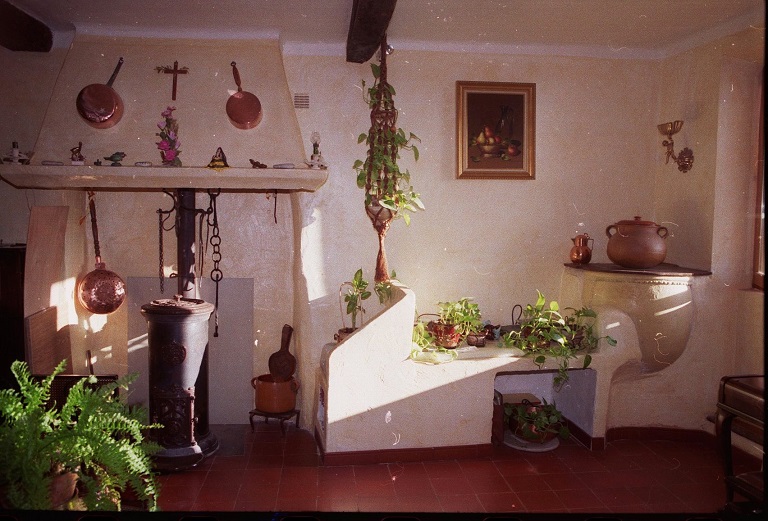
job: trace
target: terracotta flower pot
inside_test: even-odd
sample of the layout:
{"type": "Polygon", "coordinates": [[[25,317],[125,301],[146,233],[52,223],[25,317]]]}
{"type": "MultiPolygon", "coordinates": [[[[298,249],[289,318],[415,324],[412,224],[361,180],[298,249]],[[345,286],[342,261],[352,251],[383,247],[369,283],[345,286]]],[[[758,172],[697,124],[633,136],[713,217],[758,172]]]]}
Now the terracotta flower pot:
{"type": "Polygon", "coordinates": [[[270,374],[264,374],[252,379],[252,385],[256,391],[256,409],[263,412],[274,413],[278,413],[289,412],[295,408],[296,398],[297,393],[300,386],[299,382],[293,377],[287,380],[281,380],[270,374]]]}
{"type": "Polygon", "coordinates": [[[427,329],[435,338],[436,344],[442,347],[450,349],[457,347],[460,341],[460,334],[456,329],[456,324],[448,324],[437,321],[430,321],[427,325],[427,329]]]}
{"type": "Polygon", "coordinates": [[[72,499],[75,494],[75,490],[78,479],[78,475],[73,472],[69,472],[55,475],[50,483],[50,491],[51,505],[54,510],[62,506],[72,499]]]}

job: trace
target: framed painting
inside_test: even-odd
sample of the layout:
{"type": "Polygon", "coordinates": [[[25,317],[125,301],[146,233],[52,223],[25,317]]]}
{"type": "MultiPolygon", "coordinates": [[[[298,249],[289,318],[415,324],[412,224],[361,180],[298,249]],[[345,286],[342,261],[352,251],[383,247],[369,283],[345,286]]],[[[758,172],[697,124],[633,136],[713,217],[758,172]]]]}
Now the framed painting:
{"type": "Polygon", "coordinates": [[[535,83],[524,83],[456,81],[457,179],[535,179],[535,83]]]}

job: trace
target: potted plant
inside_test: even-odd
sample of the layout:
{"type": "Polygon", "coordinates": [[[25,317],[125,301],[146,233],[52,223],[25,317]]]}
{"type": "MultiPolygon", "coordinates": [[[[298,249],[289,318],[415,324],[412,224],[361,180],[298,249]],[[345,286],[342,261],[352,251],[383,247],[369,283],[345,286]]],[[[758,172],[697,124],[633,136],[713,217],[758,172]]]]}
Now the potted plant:
{"type": "Polygon", "coordinates": [[[429,330],[427,324],[419,320],[418,315],[414,325],[412,336],[412,349],[409,357],[416,362],[431,364],[438,364],[452,361],[459,356],[454,349],[447,349],[436,344],[436,339],[429,330]]]}
{"type": "MultiPolygon", "coordinates": [[[[340,308],[342,308],[342,295],[344,287],[347,287],[347,291],[343,295],[343,300],[346,304],[346,314],[350,316],[351,320],[351,327],[346,327],[344,319],[345,312],[342,312],[342,327],[333,338],[338,342],[340,342],[357,329],[357,318],[360,317],[360,324],[362,327],[365,311],[363,305],[363,301],[371,297],[371,292],[367,290],[369,283],[363,277],[363,271],[361,267],[355,273],[351,281],[347,281],[341,284],[339,291],[340,303],[340,308]]],[[[391,283],[389,279],[375,284],[374,289],[381,304],[391,297],[391,283]]],[[[396,275],[393,270],[392,277],[393,279],[396,275]]]]}
{"type": "Polygon", "coordinates": [[[436,344],[447,348],[455,348],[468,334],[483,331],[484,325],[481,320],[481,315],[478,304],[472,302],[472,298],[464,297],[456,301],[438,302],[439,311],[437,320],[428,322],[427,327],[429,331],[435,338],[436,344]]]}
{"type": "Polygon", "coordinates": [[[362,83],[364,99],[370,109],[371,127],[367,133],[361,133],[358,138],[358,143],[366,143],[368,150],[364,160],[356,160],[352,167],[357,173],[357,186],[365,191],[365,210],[379,237],[379,247],[374,281],[379,282],[389,279],[388,270],[383,244],[383,240],[392,220],[401,217],[408,225],[410,221],[409,212],[424,209],[423,203],[411,184],[411,178],[408,170],[402,171],[397,162],[403,149],[412,153],[416,161],[419,156],[418,149],[414,143],[420,141],[414,133],[407,133],[396,125],[398,113],[393,100],[395,89],[387,80],[386,49],[386,36],[381,41],[380,64],[371,63],[371,68],[374,78],[373,84],[367,88],[364,79],[362,83]]]}
{"type": "Polygon", "coordinates": [[[558,390],[568,379],[568,371],[571,360],[584,353],[582,369],[590,365],[592,357],[589,353],[597,347],[599,340],[604,339],[610,346],[616,346],[616,340],[609,336],[597,337],[594,331],[596,312],[590,308],[584,307],[580,309],[566,308],[561,312],[559,305],[555,300],[548,303],[542,293],[537,290],[538,299],[534,305],[528,304],[523,310],[519,325],[501,337],[500,344],[505,347],[514,347],[534,357],[534,362],[541,368],[549,357],[558,360],[558,370],[553,382],[558,390]]]}
{"type": "Polygon", "coordinates": [[[519,404],[504,403],[504,414],[510,429],[518,437],[530,442],[543,443],[557,437],[567,439],[570,433],[562,414],[557,408],[554,402],[550,404],[544,398],[542,404],[533,404],[526,400],[519,404]]]}
{"type": "Polygon", "coordinates": [[[52,493],[62,479],[73,488],[64,493],[61,501],[68,502],[68,507],[102,510],[121,510],[121,494],[129,490],[152,511],[157,509],[158,486],[149,456],[160,447],[147,441],[144,435],[145,429],[161,427],[146,424],[146,409],[129,407],[116,393],[116,389],[124,388],[136,378],[135,374],[95,387],[96,377],[84,377],[71,388],[64,404],[49,404],[53,379],[67,367],[63,360],[52,373],[40,381],[32,377],[25,362],[16,361],[10,366],[19,388],[0,390],[0,504],[1,508],[46,510],[63,506],[53,503],[52,493]],[[78,492],[73,500],[74,484],[78,492]]]}

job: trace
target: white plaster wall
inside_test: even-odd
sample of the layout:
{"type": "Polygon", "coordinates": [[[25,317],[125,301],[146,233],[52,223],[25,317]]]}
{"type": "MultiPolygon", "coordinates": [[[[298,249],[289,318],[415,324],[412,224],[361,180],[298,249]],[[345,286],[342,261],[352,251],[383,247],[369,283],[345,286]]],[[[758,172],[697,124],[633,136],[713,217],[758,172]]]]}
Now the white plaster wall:
{"type": "MultiPolygon", "coordinates": [[[[421,160],[403,159],[428,210],[413,217],[411,227],[395,221],[385,241],[391,270],[415,292],[417,312],[434,312],[438,301],[474,296],[488,321],[507,323],[514,304],[532,302],[539,288],[547,298],[558,298],[572,237],[585,231],[595,238],[593,262],[607,262],[605,226],[636,215],[677,226],[668,241],[668,261],[691,267],[715,268],[715,277],[728,276],[731,263],[720,265],[720,238],[735,230],[715,226],[719,214],[741,209],[752,197],[739,191],[720,199],[723,179],[718,170],[719,93],[723,84],[722,55],[735,47],[748,49],[737,58],[762,64],[763,37],[753,31],[660,62],[565,57],[397,51],[389,57],[389,80],[397,88],[396,104],[401,110],[399,125],[421,137],[421,160]],[[455,179],[455,83],[458,79],[537,83],[536,180],[529,181],[455,179]],[[673,119],[687,120],[675,146],[692,146],[697,160],[686,175],[665,164],[656,124],[673,119]]],[[[254,278],[254,376],[266,372],[266,359],[278,343],[282,323],[294,323],[302,410],[312,410],[315,374],[322,348],[341,324],[338,307],[338,286],[361,267],[372,280],[377,246],[376,236],[362,209],[362,193],[356,186],[352,163],[366,154],[356,137],[370,125],[359,81],[371,79],[369,64],[347,64],[341,56],[282,56],[290,92],[310,93],[310,108],[295,111],[302,142],[294,147],[309,155],[311,131],[321,132],[321,151],[330,165],[328,182],[314,194],[279,195],[277,225],[272,220],[272,202],[263,194],[228,194],[220,199],[225,276],[254,278]]],[[[65,133],[62,145],[46,142],[47,151],[65,154],[82,136],[88,156],[91,138],[104,139],[104,148],[125,147],[130,160],[153,159],[155,115],[169,102],[170,77],[156,74],[153,66],[178,63],[191,67],[190,75],[179,78],[179,111],[185,163],[206,164],[216,147],[223,145],[229,160],[271,159],[272,143],[259,144],[210,116],[212,107],[222,107],[233,84],[229,63],[234,52],[247,52],[253,43],[183,42],[166,47],[155,42],[103,38],[76,42],[72,50],[45,54],[0,52],[2,80],[0,147],[19,140],[22,150],[29,149],[47,112],[64,110],[58,105],[47,106],[49,98],[74,105],[73,98],[54,96],[55,79],[63,62],[76,63],[79,73],[65,76],[69,94],[76,94],[75,87],[107,79],[119,54],[130,51],[131,64],[141,63],[141,75],[124,67],[115,83],[132,103],[132,94],[149,96],[117,126],[100,135],[80,122],[65,133]],[[87,49],[82,62],[74,59],[80,49],[87,49]],[[131,128],[130,136],[112,135],[131,128]]],[[[694,287],[697,312],[688,350],[672,367],[618,393],[614,426],[659,424],[704,429],[703,413],[711,408],[719,375],[762,365],[762,300],[722,292],[723,280],[694,287]],[[656,398],[678,399],[688,413],[655,407],[656,398]],[[721,346],[742,344],[738,355],[721,346]],[[735,327],[747,320],[749,334],[735,327]],[[650,398],[638,407],[637,396],[650,398]],[[748,309],[746,320],[736,311],[748,309]]],[[[169,205],[163,194],[104,193],[97,196],[103,253],[108,266],[123,276],[154,276],[157,269],[155,209],[169,205]]],[[[24,242],[29,205],[63,200],[58,192],[18,190],[0,182],[0,238],[7,242],[24,242]]],[[[82,274],[92,267],[89,234],[74,231],[78,262],[69,271],[82,274]]],[[[245,89],[267,97],[268,86],[259,83],[257,64],[237,59],[245,89]]],[[[166,242],[166,259],[173,258],[173,239],[166,242]]],[[[80,322],[76,328],[84,338],[90,330],[80,322]]],[[[85,214],[85,196],[75,212],[85,214]]],[[[125,328],[124,322],[115,322],[117,335],[125,328]]],[[[197,206],[208,205],[200,193],[197,206]]]]}

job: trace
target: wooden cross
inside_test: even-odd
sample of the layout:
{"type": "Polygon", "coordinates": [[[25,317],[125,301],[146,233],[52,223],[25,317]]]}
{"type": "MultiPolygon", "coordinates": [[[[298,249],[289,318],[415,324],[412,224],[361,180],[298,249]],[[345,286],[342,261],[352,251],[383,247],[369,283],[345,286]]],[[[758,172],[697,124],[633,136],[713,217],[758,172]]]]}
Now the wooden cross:
{"type": "Polygon", "coordinates": [[[173,69],[169,66],[157,66],[156,69],[158,73],[162,72],[166,74],[173,74],[172,96],[172,100],[176,101],[177,83],[177,78],[179,74],[188,74],[188,68],[186,67],[178,68],[178,61],[174,61],[173,69]]]}

